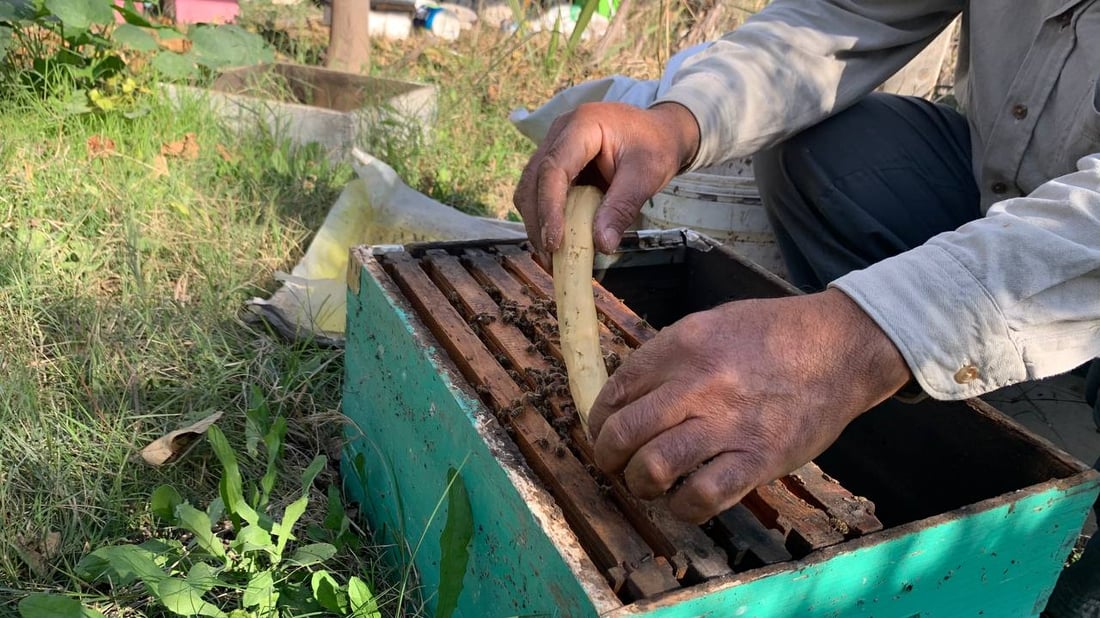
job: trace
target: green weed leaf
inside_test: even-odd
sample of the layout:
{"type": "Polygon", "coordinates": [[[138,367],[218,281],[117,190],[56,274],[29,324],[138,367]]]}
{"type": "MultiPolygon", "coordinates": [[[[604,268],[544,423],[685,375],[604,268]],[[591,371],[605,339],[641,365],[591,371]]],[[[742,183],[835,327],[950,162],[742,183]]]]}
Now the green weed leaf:
{"type": "MultiPolygon", "coordinates": [[[[113,9],[121,15],[126,23],[143,28],[159,28],[148,20],[134,8],[134,4],[131,0],[127,0],[124,5],[114,4],[113,9]]],[[[167,31],[169,27],[158,27],[167,31]]]]}
{"type": "MultiPolygon", "coordinates": [[[[0,25],[0,59],[3,59],[7,52],[11,48],[13,41],[13,29],[7,26],[0,25]]],[[[0,5],[1,7],[5,5],[0,5]]]]}
{"type": "Polygon", "coordinates": [[[271,62],[274,58],[273,51],[260,36],[234,25],[219,25],[215,26],[198,26],[191,33],[192,49],[196,62],[211,69],[217,69],[249,65],[265,62],[271,62]]]}
{"type": "Polygon", "coordinates": [[[321,606],[330,611],[343,615],[347,613],[347,596],[333,577],[326,571],[322,570],[313,573],[311,580],[311,586],[316,600],[321,606]]]}
{"type": "Polygon", "coordinates": [[[472,511],[467,490],[461,475],[456,469],[452,468],[448,470],[447,511],[447,519],[440,538],[441,558],[437,608],[434,616],[441,618],[449,618],[457,606],[469,560],[468,546],[472,538],[474,528],[472,511]]]}
{"type": "Polygon", "coordinates": [[[293,564],[299,566],[310,566],[323,563],[334,556],[337,552],[336,548],[332,545],[327,543],[317,543],[298,547],[288,560],[293,564]]]}
{"type": "Polygon", "coordinates": [[[148,52],[157,50],[159,46],[154,37],[142,27],[128,23],[124,23],[119,25],[112,33],[112,37],[115,42],[122,45],[138,51],[148,52]]]}
{"type": "Polygon", "coordinates": [[[81,603],[75,599],[57,594],[35,593],[22,599],[18,605],[18,609],[22,618],[103,618],[102,614],[95,610],[83,607],[81,603]]]}
{"type": "Polygon", "coordinates": [[[188,573],[186,579],[191,586],[202,593],[208,592],[216,586],[225,584],[218,578],[218,569],[204,562],[199,562],[194,564],[188,573]]]}
{"type": "Polygon", "coordinates": [[[279,595],[275,588],[274,578],[271,570],[266,570],[252,576],[243,594],[242,603],[245,608],[257,607],[257,613],[266,614],[275,608],[279,595]]]}
{"type": "Polygon", "coordinates": [[[150,504],[152,512],[157,516],[166,522],[173,524],[176,522],[175,512],[177,507],[184,501],[176,489],[170,485],[162,485],[157,487],[151,495],[150,504]]]}
{"type": "Polygon", "coordinates": [[[214,498],[207,507],[206,512],[209,519],[213,522],[219,522],[222,518],[224,514],[224,503],[221,497],[214,498]]]}
{"type": "Polygon", "coordinates": [[[246,450],[251,457],[255,457],[258,452],[257,446],[268,432],[270,427],[270,415],[266,400],[258,386],[252,385],[250,389],[249,404],[246,413],[245,435],[246,439],[246,450]]]}
{"type": "Polygon", "coordinates": [[[245,501],[240,471],[236,457],[223,432],[216,426],[211,426],[206,433],[211,446],[223,467],[223,474],[220,485],[221,497],[230,516],[238,526],[241,519],[251,524],[258,524],[259,516],[251,506],[245,501]]]}
{"type": "Polygon", "coordinates": [[[352,618],[381,618],[381,614],[378,609],[377,601],[368,585],[356,576],[352,576],[349,580],[347,588],[352,618]]]}
{"type": "Polygon", "coordinates": [[[213,534],[211,521],[205,512],[199,510],[186,503],[181,503],[176,510],[176,515],[179,525],[192,533],[198,546],[207,553],[215,557],[224,558],[225,552],[221,540],[213,534]]]}
{"type": "Polygon", "coordinates": [[[77,571],[82,577],[89,580],[108,579],[116,585],[126,586],[141,580],[148,587],[153,588],[168,576],[155,559],[155,554],[147,548],[135,545],[117,545],[97,549],[78,564],[77,571]]]}
{"type": "Polygon", "coordinates": [[[232,544],[233,550],[240,554],[257,551],[264,551],[271,552],[274,547],[274,543],[269,532],[257,525],[246,525],[238,534],[232,544]]]}
{"type": "Polygon", "coordinates": [[[84,31],[94,24],[110,24],[114,18],[114,13],[109,0],[45,0],[45,6],[59,19],[66,28],[78,31],[84,31]]]}
{"type": "Polygon", "coordinates": [[[294,539],[292,532],[293,528],[304,513],[308,505],[308,496],[303,496],[287,506],[284,512],[282,521],[272,530],[279,538],[275,550],[275,557],[277,561],[282,555],[288,541],[294,539]]]}
{"type": "Polygon", "coordinates": [[[324,468],[327,463],[327,457],[323,455],[319,455],[314,458],[306,469],[302,472],[302,487],[304,492],[308,493],[316,477],[324,468]]]}
{"type": "Polygon", "coordinates": [[[194,77],[198,75],[193,56],[189,54],[180,54],[166,50],[162,50],[152,57],[151,64],[152,67],[166,78],[172,80],[182,80],[194,77]]]}
{"type": "Polygon", "coordinates": [[[266,468],[265,473],[261,480],[261,499],[260,506],[266,505],[273,490],[278,476],[278,463],[281,459],[283,452],[283,447],[287,426],[285,418],[278,416],[263,436],[263,440],[266,451],[266,468]]]}
{"type": "Polygon", "coordinates": [[[193,616],[197,615],[221,618],[227,615],[217,607],[202,598],[203,591],[192,585],[189,581],[174,577],[163,579],[155,589],[160,602],[170,611],[181,616],[193,616]]]}

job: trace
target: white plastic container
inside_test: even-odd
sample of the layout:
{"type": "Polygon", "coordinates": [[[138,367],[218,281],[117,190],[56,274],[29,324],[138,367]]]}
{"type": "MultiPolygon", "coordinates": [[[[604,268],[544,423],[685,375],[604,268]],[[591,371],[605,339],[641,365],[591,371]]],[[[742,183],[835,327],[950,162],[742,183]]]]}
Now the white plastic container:
{"type": "Polygon", "coordinates": [[[655,229],[688,228],[702,233],[728,245],[733,250],[779,276],[787,276],[785,267],[753,177],[751,161],[746,159],[683,174],[676,177],[643,207],[641,226],[655,229]]]}

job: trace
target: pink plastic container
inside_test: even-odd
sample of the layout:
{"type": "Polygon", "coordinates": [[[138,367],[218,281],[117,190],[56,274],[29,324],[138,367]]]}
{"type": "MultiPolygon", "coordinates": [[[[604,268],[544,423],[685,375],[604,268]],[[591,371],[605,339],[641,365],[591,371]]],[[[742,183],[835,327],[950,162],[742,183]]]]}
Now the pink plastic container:
{"type": "Polygon", "coordinates": [[[233,21],[239,13],[239,5],[237,0],[174,0],[174,18],[176,23],[184,24],[201,23],[228,23],[233,21]]]}

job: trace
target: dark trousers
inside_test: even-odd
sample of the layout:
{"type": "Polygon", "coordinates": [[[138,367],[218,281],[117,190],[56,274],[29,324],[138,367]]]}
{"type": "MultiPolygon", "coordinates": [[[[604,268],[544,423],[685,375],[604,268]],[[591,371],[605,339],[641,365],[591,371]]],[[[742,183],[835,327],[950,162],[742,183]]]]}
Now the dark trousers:
{"type": "MultiPolygon", "coordinates": [[[[955,229],[980,216],[978,188],[972,173],[969,131],[966,119],[954,110],[916,98],[875,93],[854,106],[768,150],[754,156],[754,172],[792,282],[805,291],[818,291],[835,278],[920,245],[939,233],[955,229]]],[[[1061,577],[1048,609],[1054,617],[1100,615],[1100,534],[1093,537],[1082,560],[1061,577]]]]}

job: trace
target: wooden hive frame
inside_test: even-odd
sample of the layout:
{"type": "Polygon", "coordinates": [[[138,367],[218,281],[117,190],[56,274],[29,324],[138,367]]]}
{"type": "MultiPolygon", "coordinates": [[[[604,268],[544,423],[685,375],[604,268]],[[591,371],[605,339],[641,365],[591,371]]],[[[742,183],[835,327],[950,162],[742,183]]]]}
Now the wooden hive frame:
{"type": "MultiPolygon", "coordinates": [[[[590,446],[571,419],[567,392],[547,377],[556,371],[553,320],[546,316],[549,278],[517,244],[459,243],[409,249],[386,248],[356,251],[350,273],[349,324],[373,322],[364,334],[349,328],[347,411],[361,425],[344,468],[376,528],[388,528],[391,534],[423,527],[425,506],[439,499],[440,461],[468,461],[463,471],[482,527],[475,539],[474,556],[481,556],[463,598],[468,607],[491,613],[555,610],[568,616],[606,613],[693,615],[709,607],[717,612],[754,598],[754,615],[828,615],[849,599],[845,594],[782,593],[782,585],[816,574],[814,590],[860,571],[849,563],[858,555],[880,559],[944,526],[949,529],[987,517],[1011,501],[985,505],[964,516],[941,514],[939,523],[906,524],[857,539],[882,527],[866,506],[812,465],[762,489],[711,524],[711,537],[671,519],[663,508],[636,503],[618,480],[592,473],[590,446]],[[439,481],[422,488],[402,482],[395,468],[435,470],[439,481]],[[379,429],[396,434],[391,441],[404,449],[376,442],[379,429]],[[805,610],[804,614],[774,614],[780,606],[805,610]],[[390,480],[377,478],[388,468],[390,480]],[[473,431],[460,430],[467,420],[473,431]]],[[[1087,510],[1088,492],[1095,494],[1097,480],[1078,463],[1043,453],[1062,480],[1014,496],[1012,505],[1043,495],[1060,532],[1043,537],[1060,551],[1071,536],[1064,527],[1087,510]]],[[[606,291],[600,290],[597,300],[606,323],[601,332],[604,348],[620,358],[653,335],[652,329],[606,291]]],[[[426,584],[432,584],[431,564],[439,557],[430,553],[416,560],[426,584]]],[[[1014,592],[1045,598],[1051,561],[1046,558],[1047,578],[1035,587],[1014,592]]],[[[994,413],[974,403],[967,407],[992,420],[994,413]]],[[[921,595],[904,595],[896,601],[903,606],[921,595]]]]}

